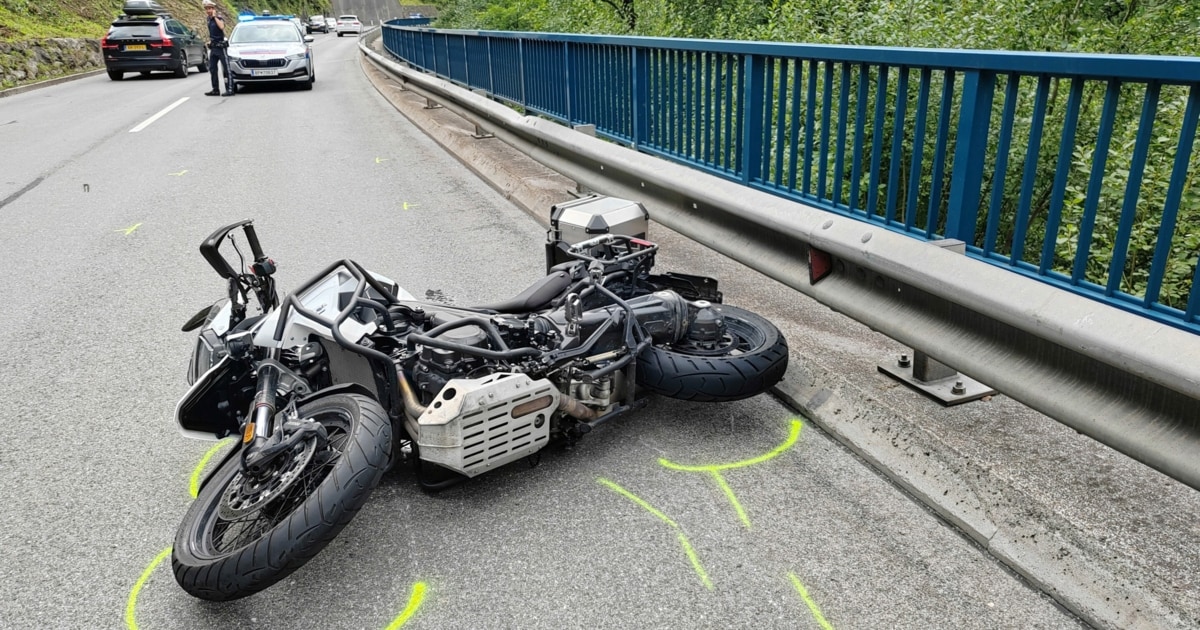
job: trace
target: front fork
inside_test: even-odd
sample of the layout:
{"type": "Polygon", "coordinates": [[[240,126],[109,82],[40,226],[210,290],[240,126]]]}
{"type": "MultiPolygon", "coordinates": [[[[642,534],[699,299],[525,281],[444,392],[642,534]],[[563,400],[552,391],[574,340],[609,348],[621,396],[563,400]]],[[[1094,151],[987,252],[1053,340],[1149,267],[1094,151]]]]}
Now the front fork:
{"type": "Polygon", "coordinates": [[[318,440],[317,448],[323,447],[327,436],[324,426],[317,422],[300,420],[295,407],[295,399],[312,392],[305,381],[291,370],[278,362],[279,349],[272,349],[269,357],[260,362],[256,371],[258,385],[248,422],[243,427],[242,467],[247,473],[254,474],[269,470],[275,459],[291,451],[296,446],[313,436],[318,440]],[[283,414],[279,414],[279,400],[281,390],[288,401],[283,414]]]}

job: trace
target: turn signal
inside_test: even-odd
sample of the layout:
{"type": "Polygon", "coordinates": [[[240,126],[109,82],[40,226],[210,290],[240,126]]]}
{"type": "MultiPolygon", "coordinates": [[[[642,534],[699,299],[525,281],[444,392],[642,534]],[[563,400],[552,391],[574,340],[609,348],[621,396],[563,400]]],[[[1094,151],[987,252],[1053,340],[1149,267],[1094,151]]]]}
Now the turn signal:
{"type": "Polygon", "coordinates": [[[251,442],[254,437],[255,433],[255,422],[249,422],[246,426],[244,430],[243,437],[243,443],[247,443],[251,442]]]}

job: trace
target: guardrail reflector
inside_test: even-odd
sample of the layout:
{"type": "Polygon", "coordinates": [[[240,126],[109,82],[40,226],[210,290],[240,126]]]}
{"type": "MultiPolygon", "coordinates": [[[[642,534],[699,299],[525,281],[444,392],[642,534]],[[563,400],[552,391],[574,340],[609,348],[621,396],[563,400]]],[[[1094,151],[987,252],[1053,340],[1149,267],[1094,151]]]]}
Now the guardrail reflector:
{"type": "Polygon", "coordinates": [[[820,280],[827,276],[832,270],[832,256],[828,253],[810,246],[808,250],[808,257],[810,272],[810,284],[815,284],[820,280]]]}

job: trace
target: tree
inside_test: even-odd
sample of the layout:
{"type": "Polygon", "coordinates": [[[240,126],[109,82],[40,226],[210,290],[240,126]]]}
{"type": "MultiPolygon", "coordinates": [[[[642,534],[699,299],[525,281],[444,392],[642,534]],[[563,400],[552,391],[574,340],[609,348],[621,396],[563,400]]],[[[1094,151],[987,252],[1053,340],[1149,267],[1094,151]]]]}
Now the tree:
{"type": "Polygon", "coordinates": [[[630,32],[635,32],[637,27],[638,17],[637,10],[634,0],[598,0],[611,7],[618,17],[627,27],[630,32]]]}

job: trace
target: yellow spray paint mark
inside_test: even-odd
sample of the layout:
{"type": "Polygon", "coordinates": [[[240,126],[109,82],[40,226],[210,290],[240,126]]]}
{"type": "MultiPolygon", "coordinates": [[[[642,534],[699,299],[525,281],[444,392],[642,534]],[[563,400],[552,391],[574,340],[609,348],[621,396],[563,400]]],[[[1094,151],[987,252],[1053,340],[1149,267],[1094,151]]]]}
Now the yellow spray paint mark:
{"type": "Polygon", "coordinates": [[[181,176],[187,173],[189,171],[186,169],[182,170],[182,171],[174,173],[170,173],[167,175],[174,176],[181,176]]]}
{"type": "Polygon", "coordinates": [[[402,207],[402,209],[406,211],[415,208],[419,206],[416,204],[411,204],[407,202],[403,202],[402,207]]]}
{"type": "Polygon", "coordinates": [[[143,224],[141,223],[137,223],[127,228],[123,228],[114,231],[120,232],[124,232],[125,236],[130,234],[143,224]]]}
{"type": "Polygon", "coordinates": [[[598,482],[634,502],[677,531],[679,540],[695,571],[707,589],[713,589],[713,585],[697,554],[678,524],[644,500],[614,482],[604,478],[597,478],[598,482]]]}
{"type": "Polygon", "coordinates": [[[833,626],[827,621],[796,575],[789,573],[788,575],[793,585],[803,600],[810,610],[816,620],[823,630],[833,630],[833,626]]]}
{"type": "Polygon", "coordinates": [[[145,569],[133,587],[128,598],[125,613],[126,626],[131,630],[138,630],[135,618],[135,613],[136,601],[139,593],[155,568],[172,552],[172,548],[168,547],[157,555],[145,569]]]}
{"type": "Polygon", "coordinates": [[[375,157],[375,164],[379,164],[390,159],[388,158],[375,157]]]}
{"type": "Polygon", "coordinates": [[[406,608],[389,624],[385,630],[397,630],[403,626],[416,612],[424,600],[426,592],[426,584],[423,582],[416,582],[413,586],[413,590],[406,608]]]}
{"type": "Polygon", "coordinates": [[[780,445],[773,450],[757,457],[732,463],[711,465],[687,465],[677,464],[663,458],[658,461],[663,466],[669,469],[687,472],[702,472],[710,474],[713,478],[719,489],[723,492],[734,508],[739,518],[746,528],[751,528],[751,524],[747,514],[720,471],[743,468],[768,461],[776,457],[791,448],[799,438],[803,424],[799,419],[793,419],[789,437],[780,445]]]}
{"type": "Polygon", "coordinates": [[[210,448],[203,456],[192,472],[189,485],[189,490],[191,498],[195,499],[198,495],[200,479],[206,465],[215,454],[222,448],[229,444],[230,440],[222,440],[210,448]]]}
{"type": "MultiPolygon", "coordinates": [[[[171,554],[173,547],[168,547],[158,554],[148,565],[130,591],[125,612],[126,627],[130,630],[138,630],[135,615],[137,597],[155,568],[171,554]]],[[[425,598],[427,588],[425,582],[417,582],[413,586],[409,601],[404,610],[387,626],[386,630],[398,630],[416,613],[425,598]]],[[[229,444],[230,440],[222,440],[209,449],[202,457],[192,473],[189,488],[192,499],[197,497],[200,476],[205,466],[220,449],[229,444]]],[[[690,546],[683,540],[690,557],[695,553],[690,550],[690,546]]]]}

